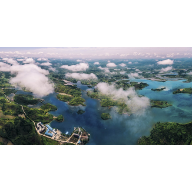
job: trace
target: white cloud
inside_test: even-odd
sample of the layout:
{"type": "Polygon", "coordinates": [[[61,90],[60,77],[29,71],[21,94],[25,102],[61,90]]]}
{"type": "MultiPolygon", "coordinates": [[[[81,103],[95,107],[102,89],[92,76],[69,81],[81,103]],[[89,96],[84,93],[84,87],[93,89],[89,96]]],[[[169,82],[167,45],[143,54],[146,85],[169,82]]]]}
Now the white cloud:
{"type": "Polygon", "coordinates": [[[110,73],[109,69],[107,68],[102,68],[100,65],[98,68],[105,71],[105,73],[110,73]]]}
{"type": "Polygon", "coordinates": [[[22,62],[25,63],[35,63],[35,60],[32,58],[27,58],[22,62]]]}
{"type": "Polygon", "coordinates": [[[38,58],[37,61],[47,61],[49,59],[43,58],[38,58]]]}
{"type": "Polygon", "coordinates": [[[134,77],[138,78],[142,78],[142,76],[141,76],[137,73],[132,73],[128,74],[129,78],[136,78],[134,77]]]}
{"type": "Polygon", "coordinates": [[[0,62],[0,71],[4,71],[5,72],[10,71],[10,68],[11,66],[2,62],[0,62]]]}
{"type": "Polygon", "coordinates": [[[23,61],[25,59],[17,59],[17,61],[23,61]]]}
{"type": "Polygon", "coordinates": [[[2,60],[7,61],[9,59],[7,58],[2,58],[2,60]]]}
{"type": "Polygon", "coordinates": [[[36,65],[35,64],[15,65],[10,66],[10,65],[0,62],[0,71],[8,71],[16,75],[16,76],[10,79],[10,83],[16,86],[24,87],[28,90],[32,92],[33,92],[34,95],[38,97],[42,97],[51,93],[54,91],[54,87],[52,83],[51,83],[46,75],[47,75],[50,73],[46,70],[42,69],[36,65]]]}
{"type": "Polygon", "coordinates": [[[102,82],[102,83],[97,84],[98,91],[101,92],[101,93],[109,96],[116,100],[119,99],[123,100],[128,107],[131,111],[133,113],[137,113],[135,114],[140,115],[144,113],[146,109],[150,106],[150,100],[146,97],[139,97],[136,92],[134,88],[132,88],[132,87],[127,90],[126,91],[121,88],[120,89],[116,89],[114,85],[110,85],[102,82]]]}
{"type": "Polygon", "coordinates": [[[157,64],[164,65],[172,65],[173,64],[173,60],[168,59],[166,60],[158,61],[157,64]]]}
{"type": "Polygon", "coordinates": [[[109,63],[105,66],[110,67],[115,67],[118,66],[114,63],[109,63]]]}
{"type": "Polygon", "coordinates": [[[86,63],[79,63],[79,64],[68,66],[70,65],[64,65],[59,68],[63,68],[73,71],[86,71],[89,67],[90,66],[86,63]]]}
{"type": "Polygon", "coordinates": [[[99,65],[99,62],[94,62],[94,65],[99,65]]]}
{"type": "Polygon", "coordinates": [[[71,77],[72,78],[80,80],[95,79],[96,81],[97,77],[95,74],[91,73],[92,74],[78,73],[68,73],[64,76],[67,78],[71,77]]]}
{"type": "Polygon", "coordinates": [[[160,72],[161,73],[162,73],[172,70],[172,66],[169,67],[163,68],[162,68],[160,72]]]}
{"type": "Polygon", "coordinates": [[[132,62],[128,62],[128,64],[132,64],[132,62]]]}
{"type": "Polygon", "coordinates": [[[43,66],[51,66],[52,64],[48,62],[40,64],[43,66]]]}
{"type": "Polygon", "coordinates": [[[52,71],[56,71],[56,69],[52,67],[47,68],[52,71]]]}
{"type": "Polygon", "coordinates": [[[192,75],[192,72],[188,72],[190,73],[187,73],[187,75],[192,75]]]}
{"type": "Polygon", "coordinates": [[[122,63],[120,64],[119,65],[119,66],[124,67],[127,65],[123,63],[122,63]]]}
{"type": "Polygon", "coordinates": [[[11,58],[3,58],[3,60],[4,60],[8,63],[12,64],[13,65],[18,65],[19,63],[15,60],[11,58]]]}

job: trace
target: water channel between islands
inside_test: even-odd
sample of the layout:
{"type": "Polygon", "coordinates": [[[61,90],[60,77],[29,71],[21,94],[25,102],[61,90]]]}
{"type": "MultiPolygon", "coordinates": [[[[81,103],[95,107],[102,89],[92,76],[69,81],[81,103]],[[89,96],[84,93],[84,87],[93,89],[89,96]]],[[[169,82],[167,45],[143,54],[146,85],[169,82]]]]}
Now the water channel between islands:
{"type": "MultiPolygon", "coordinates": [[[[135,79],[132,81],[143,82],[150,85],[141,90],[137,90],[138,94],[143,95],[151,99],[156,100],[161,100],[170,102],[172,105],[171,107],[163,108],[149,108],[143,116],[139,116],[133,115],[129,116],[125,114],[123,115],[117,114],[114,109],[114,107],[108,109],[108,107],[101,107],[99,101],[91,98],[86,95],[86,90],[89,89],[86,85],[82,85],[79,81],[76,86],[82,89],[82,96],[86,101],[86,106],[75,106],[77,107],[70,106],[66,103],[61,101],[56,98],[56,93],[51,94],[43,98],[45,101],[50,103],[54,105],[58,108],[57,111],[49,112],[55,116],[62,114],[64,117],[64,121],[60,123],[55,121],[51,121],[51,126],[60,130],[64,133],[71,133],[75,127],[81,126],[91,135],[89,145],[95,144],[99,145],[100,144],[106,145],[117,144],[137,144],[137,140],[144,135],[148,136],[153,126],[156,122],[171,122],[186,123],[192,121],[192,95],[188,94],[173,94],[172,92],[178,89],[192,87],[192,83],[183,83],[183,80],[161,82],[142,79],[135,79]],[[101,119],[101,112],[109,113],[113,118],[105,121],[101,119]],[[162,87],[167,87],[162,91],[152,91],[151,89],[161,88],[162,87]],[[85,113],[79,114],[76,112],[80,109],[85,110],[85,113]]],[[[30,94],[19,90],[16,94],[22,93],[23,94],[30,94]]]]}

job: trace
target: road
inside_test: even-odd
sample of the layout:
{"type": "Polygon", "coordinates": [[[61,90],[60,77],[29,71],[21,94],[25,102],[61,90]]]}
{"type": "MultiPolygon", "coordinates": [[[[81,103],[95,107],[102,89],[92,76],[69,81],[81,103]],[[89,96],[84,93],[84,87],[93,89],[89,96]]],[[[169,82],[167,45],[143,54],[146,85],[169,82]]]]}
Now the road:
{"type": "MultiPolygon", "coordinates": [[[[71,135],[67,141],[57,140],[45,135],[38,132],[35,122],[27,116],[26,112],[24,110],[23,105],[20,105],[24,114],[26,118],[30,119],[33,123],[37,133],[38,133],[38,134],[53,140],[57,141],[61,143],[67,143],[76,144],[72,142],[69,142],[69,141],[73,135],[74,133],[71,135]]],[[[5,97],[8,101],[10,104],[10,101],[8,97],[4,94],[5,97]]],[[[17,104],[19,105],[18,102],[17,104]]]]}

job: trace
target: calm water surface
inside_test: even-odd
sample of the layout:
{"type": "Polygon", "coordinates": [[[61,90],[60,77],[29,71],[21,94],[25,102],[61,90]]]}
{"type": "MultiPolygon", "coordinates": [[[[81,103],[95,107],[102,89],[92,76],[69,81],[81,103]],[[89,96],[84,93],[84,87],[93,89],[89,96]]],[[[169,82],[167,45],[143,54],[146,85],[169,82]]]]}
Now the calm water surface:
{"type": "Polygon", "coordinates": [[[64,122],[58,123],[60,122],[53,121],[51,124],[52,127],[60,129],[64,133],[68,132],[70,134],[75,126],[81,126],[85,128],[91,135],[89,145],[97,144],[98,145],[107,145],[116,144],[120,145],[131,144],[131,145],[136,144],[139,138],[144,135],[148,136],[153,126],[156,122],[175,122],[184,123],[192,121],[192,96],[188,94],[172,94],[173,91],[179,88],[192,87],[192,83],[183,83],[183,80],[173,81],[160,82],[142,79],[138,79],[133,81],[149,83],[149,86],[143,89],[138,91],[138,93],[147,97],[151,99],[169,101],[173,106],[161,109],[159,108],[151,108],[147,110],[145,115],[141,116],[131,115],[132,116],[124,115],[120,115],[115,112],[114,108],[109,109],[105,107],[101,107],[99,101],[94,99],[89,98],[86,94],[87,86],[83,85],[79,82],[77,84],[78,87],[82,89],[82,95],[86,102],[86,106],[81,106],[73,107],[64,102],[60,101],[56,98],[56,93],[44,97],[45,101],[57,106],[58,110],[50,113],[56,116],[62,114],[64,117],[64,122]],[[101,119],[101,113],[108,112],[112,115],[112,119],[105,121],[101,119]],[[156,91],[151,91],[152,88],[159,88],[161,87],[166,87],[166,89],[160,92],[156,91]],[[77,114],[78,109],[85,109],[85,113],[81,115],[77,114]]]}

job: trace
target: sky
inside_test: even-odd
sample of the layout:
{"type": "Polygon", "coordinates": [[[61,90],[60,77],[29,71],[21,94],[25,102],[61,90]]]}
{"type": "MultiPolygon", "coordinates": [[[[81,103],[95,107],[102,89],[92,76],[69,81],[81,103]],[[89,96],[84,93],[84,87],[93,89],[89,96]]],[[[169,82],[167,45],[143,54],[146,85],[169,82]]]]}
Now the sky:
{"type": "Polygon", "coordinates": [[[191,57],[192,55],[192,48],[190,47],[46,47],[9,47],[4,47],[6,48],[1,47],[0,50],[0,57],[16,57],[20,58],[24,57],[49,58],[55,58],[78,59],[124,59],[129,58],[127,59],[146,58],[172,58],[187,57],[191,57]]]}

